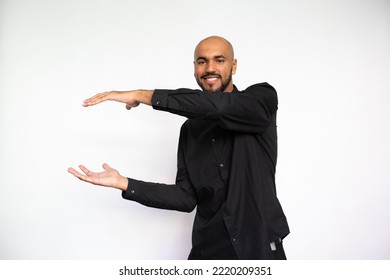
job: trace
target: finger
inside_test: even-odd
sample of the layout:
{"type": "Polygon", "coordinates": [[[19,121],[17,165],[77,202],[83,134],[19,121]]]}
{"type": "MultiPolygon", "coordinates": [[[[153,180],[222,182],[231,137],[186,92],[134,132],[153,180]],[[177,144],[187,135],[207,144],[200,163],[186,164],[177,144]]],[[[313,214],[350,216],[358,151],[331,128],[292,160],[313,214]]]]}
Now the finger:
{"type": "Polygon", "coordinates": [[[75,168],[68,168],[68,172],[75,176],[76,177],[82,180],[86,181],[88,177],[86,175],[82,174],[74,169],[75,168]]]}
{"type": "Polygon", "coordinates": [[[110,95],[112,95],[112,92],[103,92],[105,93],[100,93],[94,96],[83,101],[83,106],[86,107],[96,105],[107,100],[109,100],[111,99],[110,95]]]}
{"type": "Polygon", "coordinates": [[[86,107],[95,105],[102,102],[103,100],[104,102],[102,94],[97,94],[99,95],[96,95],[83,101],[83,106],[86,107]]]}
{"type": "Polygon", "coordinates": [[[138,106],[139,106],[140,102],[135,101],[131,103],[127,103],[126,105],[126,109],[129,110],[132,108],[134,108],[138,106]]]}
{"type": "Polygon", "coordinates": [[[84,166],[83,165],[79,165],[79,168],[88,176],[92,175],[94,173],[88,169],[84,166]]]}
{"type": "Polygon", "coordinates": [[[69,167],[67,171],[72,174],[77,173],[77,172],[74,168],[70,167],[69,167]]]}
{"type": "Polygon", "coordinates": [[[86,175],[82,174],[73,168],[69,167],[71,168],[68,168],[68,172],[72,174],[77,177],[84,176],[86,175]]]}

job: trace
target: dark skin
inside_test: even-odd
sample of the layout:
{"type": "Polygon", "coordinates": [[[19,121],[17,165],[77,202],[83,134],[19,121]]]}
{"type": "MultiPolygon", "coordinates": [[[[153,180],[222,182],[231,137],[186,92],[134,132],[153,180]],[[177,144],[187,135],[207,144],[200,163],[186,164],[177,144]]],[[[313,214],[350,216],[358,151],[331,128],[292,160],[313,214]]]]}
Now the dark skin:
{"type": "MultiPolygon", "coordinates": [[[[234,52],[232,46],[226,39],[216,36],[212,36],[201,41],[196,47],[194,53],[194,76],[199,86],[206,92],[212,93],[221,91],[224,92],[233,92],[233,85],[232,76],[236,73],[237,61],[234,57],[234,52]]],[[[104,163],[102,172],[93,172],[82,165],[78,165],[83,174],[70,166],[67,171],[72,174],[80,180],[96,185],[115,188],[126,192],[128,184],[128,179],[120,174],[117,170],[104,163]]],[[[130,91],[113,91],[101,93],[87,99],[83,103],[83,107],[93,106],[106,101],[115,101],[125,103],[128,110],[136,107],[140,104],[151,105],[154,90],[132,90],[130,91]]]]}

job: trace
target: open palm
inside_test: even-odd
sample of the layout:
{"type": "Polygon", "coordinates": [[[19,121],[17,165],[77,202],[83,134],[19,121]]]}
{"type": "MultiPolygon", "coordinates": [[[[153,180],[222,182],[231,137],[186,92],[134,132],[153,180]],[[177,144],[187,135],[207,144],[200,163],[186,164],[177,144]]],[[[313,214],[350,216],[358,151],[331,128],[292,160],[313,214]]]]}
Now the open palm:
{"type": "Polygon", "coordinates": [[[84,174],[79,172],[72,167],[68,168],[68,172],[72,174],[76,177],[83,181],[97,185],[109,187],[119,188],[123,189],[124,183],[123,185],[123,181],[128,179],[120,175],[118,171],[112,168],[106,163],[102,166],[104,170],[103,172],[93,172],[86,168],[85,166],[81,165],[79,167],[84,174]]]}

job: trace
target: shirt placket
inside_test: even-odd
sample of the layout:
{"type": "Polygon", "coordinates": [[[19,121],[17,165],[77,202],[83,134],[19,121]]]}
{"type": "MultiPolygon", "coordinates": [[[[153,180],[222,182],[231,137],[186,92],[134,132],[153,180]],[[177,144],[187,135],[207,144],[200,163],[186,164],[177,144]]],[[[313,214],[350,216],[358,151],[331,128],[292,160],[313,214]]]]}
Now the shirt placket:
{"type": "Polygon", "coordinates": [[[214,154],[219,170],[220,175],[224,183],[227,184],[228,175],[228,171],[226,167],[226,163],[222,156],[222,150],[221,146],[219,142],[219,138],[215,137],[212,137],[211,140],[212,145],[214,154]]]}

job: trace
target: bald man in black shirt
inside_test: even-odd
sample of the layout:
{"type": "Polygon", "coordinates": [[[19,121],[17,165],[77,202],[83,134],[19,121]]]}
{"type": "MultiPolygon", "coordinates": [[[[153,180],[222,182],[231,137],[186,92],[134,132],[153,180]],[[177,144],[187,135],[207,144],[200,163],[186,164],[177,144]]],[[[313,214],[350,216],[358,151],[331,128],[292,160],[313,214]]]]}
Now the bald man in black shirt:
{"type": "Polygon", "coordinates": [[[255,84],[240,92],[234,85],[232,78],[236,71],[237,65],[232,45],[225,39],[217,36],[212,36],[203,40],[196,46],[194,54],[194,75],[198,84],[202,90],[180,89],[174,90],[150,90],[112,91],[96,95],[84,101],[84,106],[92,106],[108,100],[112,100],[125,103],[128,110],[142,104],[151,105],[155,109],[183,116],[188,118],[181,128],[178,151],[176,183],[171,185],[147,182],[125,177],[107,164],[103,165],[104,172],[95,173],[80,165],[81,173],[72,168],[67,169],[70,173],[82,180],[93,184],[116,188],[122,190],[122,197],[152,207],[190,212],[196,207],[196,214],[193,227],[192,246],[188,259],[286,259],[282,243],[283,238],[290,233],[287,221],[276,195],[275,176],[277,157],[277,140],[276,119],[278,104],[277,94],[273,87],[266,83],[255,84]]]}

